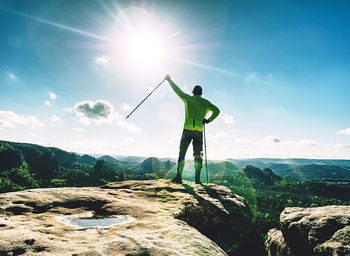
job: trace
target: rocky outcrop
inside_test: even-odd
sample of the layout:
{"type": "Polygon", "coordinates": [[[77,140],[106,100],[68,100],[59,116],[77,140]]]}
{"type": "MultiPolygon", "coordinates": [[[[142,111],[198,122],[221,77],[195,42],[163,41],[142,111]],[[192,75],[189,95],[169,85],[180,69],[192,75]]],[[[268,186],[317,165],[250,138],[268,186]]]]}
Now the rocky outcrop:
{"type": "MultiPolygon", "coordinates": [[[[225,187],[214,185],[207,186],[186,182],[182,185],[163,180],[150,180],[148,181],[127,181],[108,184],[101,187],[33,189],[24,191],[0,194],[0,255],[133,255],[228,255],[217,243],[220,243],[230,249],[235,248],[244,238],[248,230],[251,219],[250,211],[244,200],[225,187]],[[193,227],[182,220],[194,213],[198,214],[192,220],[203,217],[203,221],[206,216],[200,216],[204,205],[209,212],[214,211],[217,215],[216,223],[221,226],[223,220],[233,220],[225,225],[233,225],[240,221],[249,225],[244,227],[230,227],[231,236],[227,238],[221,237],[216,243],[193,227]],[[121,215],[128,216],[128,221],[121,224],[105,227],[81,227],[72,222],[74,218],[90,215],[100,218],[104,218],[121,215]]],[[[210,224],[210,228],[216,228],[210,224]]]]}
{"type": "Polygon", "coordinates": [[[345,256],[350,255],[350,206],[335,206],[330,206],[310,208],[286,208],[280,215],[280,230],[274,229],[270,230],[265,245],[269,256],[296,256],[300,255],[307,256],[324,256],[328,255],[337,256],[345,256]]]}

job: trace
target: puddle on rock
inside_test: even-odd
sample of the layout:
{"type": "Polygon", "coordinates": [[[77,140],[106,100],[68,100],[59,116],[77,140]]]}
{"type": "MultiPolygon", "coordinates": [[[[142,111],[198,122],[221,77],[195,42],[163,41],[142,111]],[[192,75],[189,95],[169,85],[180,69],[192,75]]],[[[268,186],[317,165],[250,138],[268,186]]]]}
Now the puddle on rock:
{"type": "Polygon", "coordinates": [[[92,212],[87,212],[82,214],[66,215],[62,216],[62,215],[56,217],[57,220],[66,224],[66,225],[70,225],[84,229],[95,228],[101,227],[102,228],[107,228],[112,226],[119,225],[130,222],[134,221],[134,218],[130,216],[126,215],[113,215],[109,216],[101,215],[96,215],[92,212]]]}
{"type": "Polygon", "coordinates": [[[131,221],[131,217],[123,215],[119,216],[108,217],[104,216],[96,216],[81,218],[74,219],[73,218],[72,223],[81,227],[109,227],[111,226],[120,224],[131,221]]]}

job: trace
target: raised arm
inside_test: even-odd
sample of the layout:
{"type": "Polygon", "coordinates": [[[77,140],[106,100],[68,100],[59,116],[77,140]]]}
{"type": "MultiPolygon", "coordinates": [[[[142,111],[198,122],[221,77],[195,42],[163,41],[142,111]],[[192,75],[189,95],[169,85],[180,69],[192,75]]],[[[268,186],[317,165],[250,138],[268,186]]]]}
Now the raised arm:
{"type": "Polygon", "coordinates": [[[165,79],[167,80],[172,88],[179,97],[184,101],[186,101],[186,99],[189,95],[185,93],[171,80],[170,75],[166,75],[165,79]]]}

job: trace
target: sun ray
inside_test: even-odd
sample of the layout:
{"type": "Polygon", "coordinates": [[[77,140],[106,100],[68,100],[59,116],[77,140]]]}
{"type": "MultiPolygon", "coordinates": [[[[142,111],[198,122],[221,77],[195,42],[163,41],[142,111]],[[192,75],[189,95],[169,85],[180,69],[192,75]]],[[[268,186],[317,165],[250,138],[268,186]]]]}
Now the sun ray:
{"type": "Polygon", "coordinates": [[[101,36],[85,31],[71,27],[57,23],[43,19],[42,18],[29,15],[26,14],[21,12],[10,9],[0,7],[0,10],[6,11],[6,12],[26,18],[32,20],[62,29],[73,32],[79,34],[105,41],[110,42],[114,42],[114,41],[108,38],[101,36]]]}
{"type": "Polygon", "coordinates": [[[183,31],[179,30],[169,36],[169,39],[179,36],[182,32],[183,31]]]}
{"type": "Polygon", "coordinates": [[[214,67],[209,65],[206,65],[198,63],[188,60],[181,58],[182,59],[174,57],[171,59],[177,62],[184,63],[193,66],[203,69],[213,71],[226,75],[233,77],[237,75],[234,72],[219,68],[214,67]]]}
{"type": "MultiPolygon", "coordinates": [[[[122,33],[117,37],[105,37],[72,27],[61,24],[38,17],[33,16],[11,9],[0,7],[0,10],[48,25],[79,34],[104,41],[115,44],[118,41],[118,47],[123,52],[125,59],[129,61],[129,64],[135,65],[136,63],[140,68],[145,68],[145,66],[156,66],[168,59],[172,61],[193,66],[199,68],[216,72],[232,77],[236,75],[234,72],[208,65],[199,63],[170,54],[169,53],[174,51],[174,49],[170,49],[167,41],[181,35],[182,31],[178,30],[168,36],[160,34],[157,28],[155,29],[154,21],[148,12],[141,8],[130,7],[126,9],[122,9],[116,4],[117,16],[111,10],[110,12],[116,19],[117,24],[122,33]],[[144,23],[139,23],[141,19],[144,23]],[[137,15],[135,20],[135,11],[137,15]]],[[[109,9],[106,5],[104,9],[109,9]]]]}

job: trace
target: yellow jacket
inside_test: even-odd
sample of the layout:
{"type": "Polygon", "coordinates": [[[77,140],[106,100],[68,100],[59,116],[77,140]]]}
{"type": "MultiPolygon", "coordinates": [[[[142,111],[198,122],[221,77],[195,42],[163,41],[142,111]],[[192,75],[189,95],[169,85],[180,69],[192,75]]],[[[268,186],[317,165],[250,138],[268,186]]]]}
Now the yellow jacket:
{"type": "Polygon", "coordinates": [[[178,96],[182,99],[185,104],[185,118],[184,129],[191,130],[203,131],[203,124],[202,122],[208,112],[212,112],[211,116],[207,119],[211,122],[219,115],[220,111],[218,108],[209,101],[203,98],[199,95],[194,95],[192,96],[183,92],[172,80],[169,80],[169,84],[178,96]]]}

